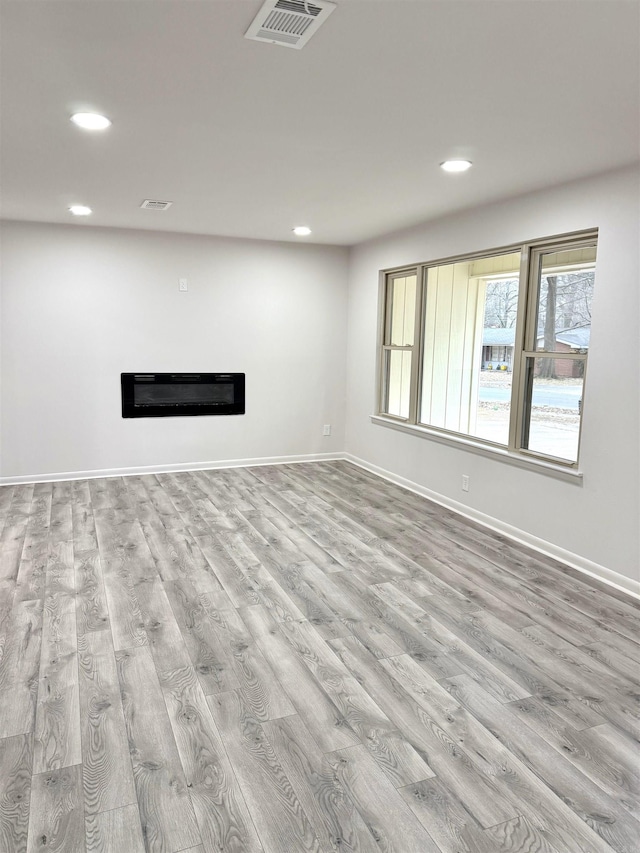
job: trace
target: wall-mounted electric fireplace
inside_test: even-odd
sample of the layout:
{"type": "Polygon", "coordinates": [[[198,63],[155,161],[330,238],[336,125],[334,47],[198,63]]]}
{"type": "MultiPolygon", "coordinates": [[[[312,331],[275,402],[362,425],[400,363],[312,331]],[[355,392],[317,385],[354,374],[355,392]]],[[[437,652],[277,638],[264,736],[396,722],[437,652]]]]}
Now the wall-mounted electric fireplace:
{"type": "Polygon", "coordinates": [[[245,414],[245,373],[121,373],[122,418],[245,414]]]}

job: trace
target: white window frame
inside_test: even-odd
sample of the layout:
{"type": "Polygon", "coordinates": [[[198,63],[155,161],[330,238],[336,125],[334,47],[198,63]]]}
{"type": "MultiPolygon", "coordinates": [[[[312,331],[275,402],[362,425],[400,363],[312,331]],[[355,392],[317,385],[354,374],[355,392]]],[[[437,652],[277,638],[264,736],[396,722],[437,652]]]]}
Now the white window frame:
{"type": "Polygon", "coordinates": [[[499,458],[525,468],[530,467],[571,480],[583,477],[579,467],[588,356],[587,352],[574,353],[537,350],[537,310],[540,264],[543,254],[597,245],[598,229],[591,229],[450,257],[380,271],[376,413],[370,419],[375,423],[490,456],[499,458]],[[424,312],[428,270],[434,267],[512,253],[521,252],[520,279],[512,369],[512,386],[508,445],[497,444],[488,440],[438,427],[420,423],[422,374],[424,351],[424,312]],[[577,460],[573,461],[554,457],[525,448],[524,431],[530,419],[530,404],[527,392],[527,360],[541,357],[552,357],[582,361],[584,365],[583,376],[583,394],[580,418],[577,460]],[[412,347],[391,346],[389,336],[391,288],[389,284],[395,277],[416,273],[415,333],[412,347]],[[386,387],[385,359],[387,350],[406,349],[412,350],[409,417],[403,418],[385,413],[386,387]]]}

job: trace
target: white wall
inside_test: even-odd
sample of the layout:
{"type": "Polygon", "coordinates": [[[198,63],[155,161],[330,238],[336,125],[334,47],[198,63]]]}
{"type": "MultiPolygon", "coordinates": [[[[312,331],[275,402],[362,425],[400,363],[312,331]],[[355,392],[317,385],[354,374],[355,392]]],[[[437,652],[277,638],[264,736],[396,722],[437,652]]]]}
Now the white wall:
{"type": "Polygon", "coordinates": [[[347,249],[76,226],[4,222],[2,228],[2,476],[32,476],[57,473],[342,451],[344,439],[347,249]],[[120,372],[175,371],[246,372],[246,416],[122,420],[120,397],[120,372]],[[189,293],[178,293],[178,278],[188,278],[189,293]],[[332,437],[321,436],[324,423],[333,424],[332,437]]]}
{"type": "Polygon", "coordinates": [[[637,169],[627,169],[470,211],[360,245],[352,250],[350,261],[346,450],[355,456],[485,514],[629,578],[639,579],[639,435],[638,401],[640,385],[639,338],[639,178],[637,169]],[[591,342],[584,408],[581,461],[585,481],[579,486],[429,440],[372,424],[369,418],[374,411],[378,282],[379,269],[455,255],[598,226],[599,238],[591,342]],[[467,495],[460,490],[462,472],[471,475],[471,490],[467,495]]]}

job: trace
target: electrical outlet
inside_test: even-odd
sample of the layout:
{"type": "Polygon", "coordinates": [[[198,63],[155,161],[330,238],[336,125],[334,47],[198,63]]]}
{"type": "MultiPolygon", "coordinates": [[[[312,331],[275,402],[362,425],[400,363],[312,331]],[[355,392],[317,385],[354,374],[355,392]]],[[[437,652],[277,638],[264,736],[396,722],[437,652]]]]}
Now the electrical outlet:
{"type": "Polygon", "coordinates": [[[323,436],[330,436],[331,434],[331,425],[326,423],[323,427],[323,436]]]}
{"type": "Polygon", "coordinates": [[[463,474],[462,477],[462,490],[466,492],[470,491],[469,490],[469,488],[470,480],[469,475],[463,474]]]}
{"type": "Polygon", "coordinates": [[[183,278],[179,279],[179,291],[182,292],[187,292],[188,290],[188,283],[186,278],[183,278]]]}

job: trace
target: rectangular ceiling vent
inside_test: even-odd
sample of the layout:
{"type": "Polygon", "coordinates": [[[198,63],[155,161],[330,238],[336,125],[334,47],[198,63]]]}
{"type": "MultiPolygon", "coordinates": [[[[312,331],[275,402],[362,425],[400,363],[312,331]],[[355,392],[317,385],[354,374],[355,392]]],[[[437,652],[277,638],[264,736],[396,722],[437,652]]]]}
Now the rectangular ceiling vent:
{"type": "Polygon", "coordinates": [[[143,209],[162,211],[166,210],[171,206],[173,202],[169,201],[165,201],[145,199],[140,206],[143,209]]]}
{"type": "Polygon", "coordinates": [[[304,46],[336,7],[336,4],[325,0],[267,0],[245,34],[245,38],[299,49],[304,46]]]}

